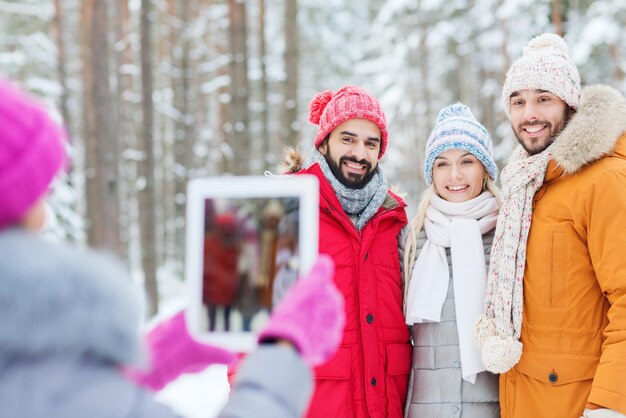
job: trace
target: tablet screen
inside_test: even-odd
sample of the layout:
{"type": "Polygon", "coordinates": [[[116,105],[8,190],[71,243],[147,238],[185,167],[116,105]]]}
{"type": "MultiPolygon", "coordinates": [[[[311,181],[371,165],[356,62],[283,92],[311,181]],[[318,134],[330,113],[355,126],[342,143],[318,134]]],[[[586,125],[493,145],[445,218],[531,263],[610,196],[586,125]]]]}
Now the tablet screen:
{"type": "Polygon", "coordinates": [[[255,334],[265,325],[272,310],[302,272],[306,272],[317,255],[318,193],[315,177],[298,175],[275,177],[226,177],[195,180],[188,187],[187,266],[189,297],[188,322],[194,336],[210,343],[241,351],[250,351],[254,346],[255,334]]]}

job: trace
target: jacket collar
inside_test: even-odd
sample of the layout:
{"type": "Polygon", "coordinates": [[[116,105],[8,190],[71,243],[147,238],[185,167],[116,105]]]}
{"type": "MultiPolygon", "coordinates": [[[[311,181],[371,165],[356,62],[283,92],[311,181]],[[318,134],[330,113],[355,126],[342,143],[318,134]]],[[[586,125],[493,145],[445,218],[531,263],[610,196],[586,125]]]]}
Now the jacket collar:
{"type": "MultiPolygon", "coordinates": [[[[565,174],[573,174],[589,164],[612,153],[619,139],[626,131],[626,100],[620,92],[610,86],[602,85],[596,85],[583,88],[579,108],[565,128],[556,138],[553,149],[553,159],[557,167],[561,168],[565,174]]],[[[557,168],[555,172],[562,171],[557,168]]]]}

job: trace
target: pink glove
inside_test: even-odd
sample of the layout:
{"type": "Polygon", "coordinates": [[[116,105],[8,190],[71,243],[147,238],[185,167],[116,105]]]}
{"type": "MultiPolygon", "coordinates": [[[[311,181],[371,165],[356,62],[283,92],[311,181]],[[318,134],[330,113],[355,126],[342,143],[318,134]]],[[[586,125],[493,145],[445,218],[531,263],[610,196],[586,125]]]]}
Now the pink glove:
{"type": "Polygon", "coordinates": [[[325,362],[334,355],[341,341],[346,320],[343,297],[333,282],[334,272],[334,263],[328,255],[320,255],[308,276],[303,277],[295,283],[273,312],[269,323],[259,335],[259,342],[270,340],[283,339],[292,342],[305,361],[311,366],[315,366],[325,362]]]}
{"type": "Polygon", "coordinates": [[[234,360],[234,354],[226,350],[197,342],[191,338],[187,330],[184,312],[180,312],[156,326],[146,335],[145,342],[148,348],[152,363],[150,369],[146,371],[132,368],[123,369],[124,375],[139,385],[156,391],[161,389],[182,374],[198,372],[213,364],[228,364],[234,360]]]}

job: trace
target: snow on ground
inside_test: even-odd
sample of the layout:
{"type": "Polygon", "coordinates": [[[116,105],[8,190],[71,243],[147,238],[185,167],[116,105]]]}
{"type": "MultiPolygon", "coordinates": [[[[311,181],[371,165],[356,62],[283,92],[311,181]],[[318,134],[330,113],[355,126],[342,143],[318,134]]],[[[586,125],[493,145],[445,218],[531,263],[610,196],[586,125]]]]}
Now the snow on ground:
{"type": "MultiPolygon", "coordinates": [[[[214,365],[197,374],[185,374],[169,384],[155,395],[156,400],[168,406],[183,418],[211,418],[216,417],[228,399],[230,388],[227,379],[227,367],[223,365],[214,365]]],[[[165,267],[160,272],[160,288],[163,293],[158,314],[147,323],[147,328],[185,308],[189,297],[187,293],[190,289],[185,283],[175,278],[174,274],[165,267]]]]}
{"type": "Polygon", "coordinates": [[[226,374],[226,366],[222,365],[209,366],[205,371],[193,375],[189,374],[184,375],[164,388],[155,396],[158,401],[169,406],[178,414],[185,418],[207,418],[216,417],[228,399],[229,389],[226,374]]]}

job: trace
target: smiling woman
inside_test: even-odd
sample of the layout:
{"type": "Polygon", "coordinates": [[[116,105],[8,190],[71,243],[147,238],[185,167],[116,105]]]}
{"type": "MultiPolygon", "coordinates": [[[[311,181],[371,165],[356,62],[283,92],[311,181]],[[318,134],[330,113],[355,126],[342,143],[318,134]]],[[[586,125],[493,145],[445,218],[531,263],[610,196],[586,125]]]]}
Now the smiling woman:
{"type": "Polygon", "coordinates": [[[443,152],[435,158],[435,163],[433,167],[433,184],[436,190],[438,196],[450,202],[463,202],[474,198],[482,192],[486,183],[488,176],[484,167],[477,157],[470,152],[462,149],[452,149],[443,152]]]}
{"type": "Polygon", "coordinates": [[[403,259],[406,323],[411,326],[414,345],[413,365],[405,416],[410,418],[428,416],[449,416],[461,410],[466,418],[492,418],[499,417],[497,376],[486,372],[473,339],[473,324],[482,312],[487,277],[486,273],[499,205],[494,181],[497,175],[497,168],[493,159],[491,140],[487,131],[475,118],[468,107],[459,103],[442,109],[436,125],[427,142],[424,178],[431,186],[426,192],[418,209],[418,214],[409,227],[403,259]]]}

